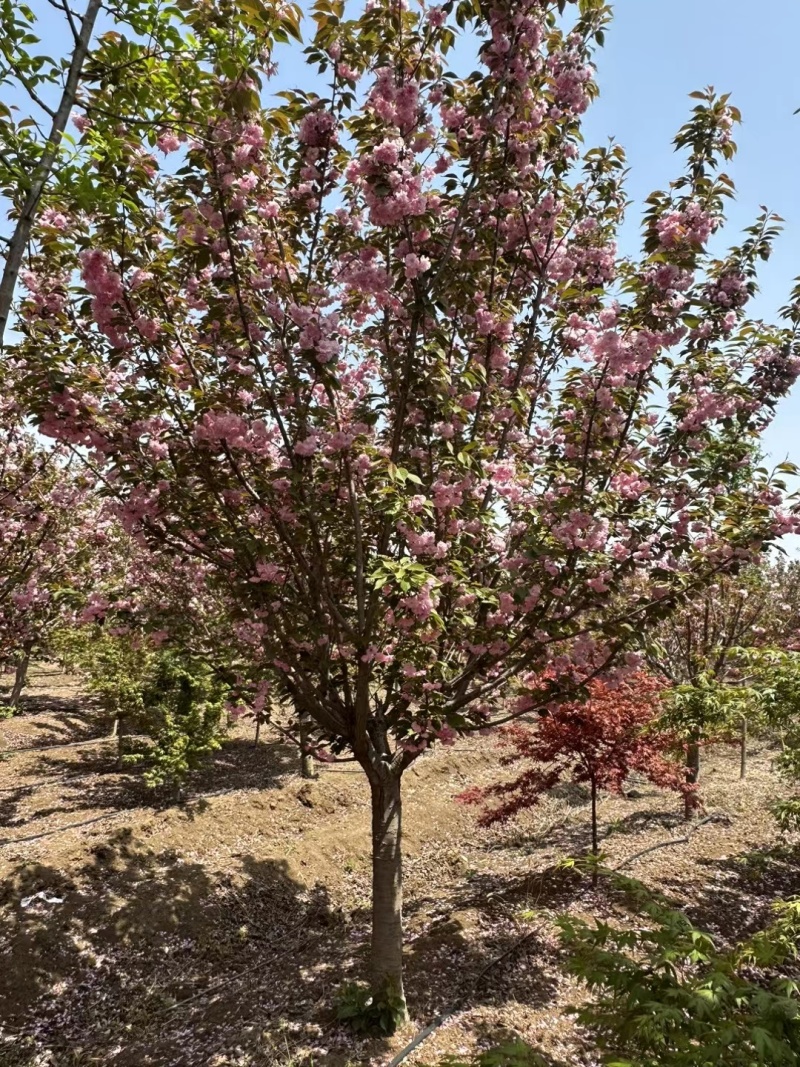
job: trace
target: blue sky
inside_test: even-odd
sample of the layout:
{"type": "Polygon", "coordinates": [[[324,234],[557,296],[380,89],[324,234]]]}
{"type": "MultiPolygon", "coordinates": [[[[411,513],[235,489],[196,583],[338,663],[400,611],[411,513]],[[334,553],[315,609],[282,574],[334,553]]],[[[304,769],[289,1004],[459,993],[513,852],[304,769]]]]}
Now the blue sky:
{"type": "MultiPolygon", "coordinates": [[[[740,152],[727,169],[736,184],[738,195],[729,212],[729,244],[736,240],[737,232],[752,221],[763,203],[786,219],[785,230],[770,261],[761,268],[762,290],[752,311],[769,319],[786,300],[792,279],[800,273],[800,113],[800,66],[796,48],[800,37],[800,0],[767,0],[759,5],[741,0],[615,0],[615,18],[597,59],[601,98],[588,113],[584,128],[587,144],[599,143],[611,135],[626,148],[631,171],[627,190],[637,202],[679,173],[679,162],[670,143],[693,103],[686,98],[690,92],[708,85],[732,94],[731,102],[741,109],[744,122],[735,135],[740,152]]],[[[788,457],[800,463],[800,382],[780,410],[765,439],[766,449],[776,462],[788,457]]]]}

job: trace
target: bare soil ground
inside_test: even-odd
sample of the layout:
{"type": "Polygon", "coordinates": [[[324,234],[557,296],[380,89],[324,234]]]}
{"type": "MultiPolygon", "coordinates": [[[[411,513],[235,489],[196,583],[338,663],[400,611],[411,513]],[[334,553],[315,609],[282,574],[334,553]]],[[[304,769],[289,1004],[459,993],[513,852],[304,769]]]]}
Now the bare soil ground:
{"type": "MultiPolygon", "coordinates": [[[[322,768],[317,782],[301,781],[294,751],[268,737],[254,748],[251,725],[241,726],[180,799],[145,788],[137,774],[120,772],[107,723],[80,690],[79,682],[46,665],[34,669],[20,715],[0,721],[0,1060],[3,1067],[295,1067],[385,1064],[419,1029],[463,997],[464,1005],[405,1062],[417,1066],[519,1036],[536,1045],[559,1067],[595,1064],[590,1042],[574,1028],[564,1008],[582,995],[561,968],[552,917],[566,910],[589,916],[609,913],[610,901],[557,861],[586,851],[589,843],[588,798],[577,788],[561,788],[513,824],[478,830],[474,810],[453,801],[458,792],[497,777],[497,749],[485,739],[464,742],[419,760],[405,778],[407,981],[412,1024],[390,1040],[357,1040],[337,1023],[332,1006],[336,989],[362,972],[368,940],[369,818],[366,782],[350,764],[322,768]],[[532,935],[489,971],[485,968],[528,933],[532,935]]],[[[740,937],[766,921],[771,901],[800,891],[800,852],[780,838],[767,808],[784,791],[772,768],[775,751],[754,743],[747,781],[739,782],[737,750],[721,746],[709,754],[703,770],[703,800],[719,818],[700,827],[688,842],[648,853],[630,864],[629,872],[670,896],[723,942],[740,937]]],[[[634,781],[631,798],[604,797],[600,809],[608,865],[614,866],[649,846],[685,833],[676,798],[634,781]]]]}

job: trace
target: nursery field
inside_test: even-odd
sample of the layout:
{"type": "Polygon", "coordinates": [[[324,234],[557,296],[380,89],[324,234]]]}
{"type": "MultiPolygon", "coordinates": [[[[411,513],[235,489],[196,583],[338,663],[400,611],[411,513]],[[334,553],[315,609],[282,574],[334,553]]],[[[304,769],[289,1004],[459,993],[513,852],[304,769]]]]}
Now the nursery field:
{"type": "Polygon", "coordinates": [[[0,38],[0,1067],[800,1067],[800,289],[796,169],[795,1],[724,13],[622,0],[1,0],[0,38]]]}
{"type": "MultiPolygon", "coordinates": [[[[207,768],[192,777],[181,798],[145,787],[138,774],[119,772],[115,743],[76,679],[44,663],[34,667],[19,716],[0,722],[0,1062],[5,1067],[64,1067],[166,1065],[193,1067],[385,1064],[439,1014],[453,1011],[407,1058],[408,1065],[436,1063],[447,1054],[463,1056],[519,1036],[562,1067],[596,1064],[592,1047],[565,1009],[584,995],[563,969],[553,919],[561,912],[627,921],[614,892],[558,862],[586,852],[589,844],[588,796],[579,786],[561,786],[512,823],[478,830],[475,810],[454,800],[464,789],[497,780],[497,749],[492,743],[464,741],[420,758],[408,774],[404,817],[407,981],[411,1022],[390,1039],[360,1038],[336,1021],[335,991],[362,972],[368,945],[370,874],[369,799],[363,776],[346,764],[327,767],[310,783],[298,777],[296,753],[266,730],[255,747],[252,723],[238,725],[207,768]]],[[[599,812],[604,859],[667,895],[722,946],[767,924],[772,901],[800,892],[800,855],[766,810],[784,791],[772,768],[776,748],[753,741],[746,781],[739,780],[739,753],[733,746],[716,746],[707,754],[702,779],[704,811],[687,832],[676,796],[631,778],[626,796],[601,798],[599,812]]]]}

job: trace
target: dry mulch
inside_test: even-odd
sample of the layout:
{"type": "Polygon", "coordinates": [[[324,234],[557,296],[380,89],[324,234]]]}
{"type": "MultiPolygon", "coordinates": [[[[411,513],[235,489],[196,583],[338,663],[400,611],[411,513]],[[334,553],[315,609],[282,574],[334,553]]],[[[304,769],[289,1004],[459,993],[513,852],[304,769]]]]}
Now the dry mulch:
{"type": "MultiPolygon", "coordinates": [[[[467,741],[419,760],[405,778],[407,985],[413,1024],[389,1041],[359,1041],[336,1023],[332,1007],[336,988],[361,974],[369,940],[369,795],[360,772],[348,764],[325,768],[311,784],[296,777],[296,754],[271,738],[254,748],[251,727],[243,725],[180,799],[146,789],[136,775],[120,772],[107,723],[80,691],[79,681],[44,665],[34,672],[21,715],[0,722],[0,1062],[5,1067],[258,1067],[383,1064],[422,1026],[463,997],[465,1004],[406,1061],[416,1066],[518,1036],[532,1042],[560,1065],[593,1065],[593,1053],[564,1010],[582,994],[563,971],[551,918],[564,910],[586,915],[607,914],[609,900],[557,861],[589,847],[588,799],[580,788],[562,787],[512,824],[483,831],[476,826],[475,811],[453,801],[467,786],[489,782],[497,775],[497,749],[485,740],[467,741]],[[529,939],[488,973],[485,967],[528,933],[529,939]]],[[[767,808],[783,791],[772,767],[775,751],[755,743],[747,781],[739,782],[737,750],[721,746],[710,754],[703,772],[703,800],[718,819],[699,828],[687,843],[650,852],[625,870],[668,895],[724,943],[764,923],[772,900],[800,891],[800,858],[791,848],[769,853],[781,840],[767,808]]],[[[599,810],[609,866],[685,831],[675,798],[635,781],[629,798],[605,797],[599,810]]]]}

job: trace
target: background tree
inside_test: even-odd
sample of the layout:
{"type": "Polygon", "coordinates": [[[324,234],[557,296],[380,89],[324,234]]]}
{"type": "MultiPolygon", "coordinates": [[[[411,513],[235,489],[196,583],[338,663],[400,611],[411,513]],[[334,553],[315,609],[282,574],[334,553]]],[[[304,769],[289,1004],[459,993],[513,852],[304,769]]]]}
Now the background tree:
{"type": "Polygon", "coordinates": [[[75,16],[67,0],[55,1],[51,7],[63,13],[65,35],[73,47],[69,58],[60,63],[46,56],[30,54],[30,46],[40,43],[32,31],[37,21],[31,8],[4,0],[0,8],[0,86],[23,90],[38,113],[37,118],[27,115],[17,118],[7,104],[0,105],[0,136],[4,150],[0,156],[0,190],[11,200],[16,218],[11,236],[7,239],[3,271],[0,280],[0,349],[2,345],[17,280],[40,199],[56,163],[67,123],[78,94],[79,83],[97,18],[102,6],[101,0],[89,0],[82,17],[75,16]],[[55,108],[43,98],[43,89],[55,89],[59,96],[55,108]],[[49,133],[44,134],[37,120],[50,118],[49,133]]]}
{"type": "MultiPolygon", "coordinates": [[[[186,137],[187,131],[196,129],[196,110],[202,107],[201,87],[208,78],[206,64],[213,39],[191,36],[194,13],[191,7],[183,13],[156,0],[87,0],[81,16],[67,0],[31,0],[30,5],[4,0],[0,3],[0,83],[5,101],[0,105],[0,211],[12,221],[2,240],[5,247],[0,286],[0,347],[1,351],[20,274],[24,269],[36,222],[45,225],[38,237],[67,223],[54,204],[67,200],[84,211],[114,214],[123,209],[133,173],[120,182],[122,160],[129,167],[136,149],[126,134],[130,124],[154,146],[158,138],[186,137]],[[102,158],[77,150],[68,127],[71,116],[81,133],[91,127],[104,146],[102,158]],[[41,26],[45,27],[48,39],[65,41],[64,53],[52,56],[39,51],[41,26]],[[88,86],[99,86],[113,97],[113,105],[87,107],[88,86]]],[[[257,9],[239,14],[241,20],[260,17],[257,9]]],[[[224,32],[224,18],[217,19],[217,32],[224,32]]]]}
{"type": "MultiPolygon", "coordinates": [[[[277,108],[266,97],[275,44],[299,33],[296,8],[263,4],[192,9],[186,19],[205,59],[194,80],[194,125],[186,143],[167,122],[162,136],[131,121],[118,136],[90,126],[80,146],[119,195],[119,205],[88,213],[66,193],[57,206],[66,224],[38,229],[14,362],[39,428],[86,456],[129,529],[172,558],[201,562],[208,590],[223,589],[232,623],[259,637],[260,656],[315,727],[314,745],[334,756],[350,750],[370,782],[373,816],[372,992],[402,1014],[401,775],[426,746],[551,704],[599,675],[636,670],[639,634],[687,594],[749,559],[797,521],[781,504],[781,485],[749,463],[760,433],[798,373],[796,302],[777,328],[745,318],[757,260],[768,255],[775,222],[767,215],[722,260],[705,254],[732,187],[717,165],[732,155],[735,112],[726,100],[705,92],[676,142],[688,155],[686,173],[649,201],[642,258],[623,260],[613,242],[624,210],[623,155],[617,146],[580,153],[580,119],[596,92],[590,57],[609,17],[605,4],[581,0],[570,28],[563,2],[446,3],[427,12],[382,1],[348,20],[342,3],[319,0],[306,59],[325,77],[326,92],[284,92],[277,108]],[[457,27],[469,25],[477,72],[462,78],[450,59],[457,27]],[[155,144],[175,159],[161,166],[155,144]],[[529,672],[545,684],[517,684],[529,672]]],[[[97,84],[84,102],[89,114],[119,113],[127,69],[97,84]]]]}
{"type": "MultiPolygon", "coordinates": [[[[777,762],[782,776],[793,785],[800,781],[800,653],[796,649],[769,648],[741,649],[742,668],[747,674],[753,699],[758,701],[762,715],[768,727],[776,732],[780,740],[781,752],[777,762]]],[[[800,798],[795,796],[778,802],[773,809],[783,830],[795,829],[800,823],[800,798]]]]}
{"type": "Polygon", "coordinates": [[[193,561],[169,560],[151,552],[143,541],[131,536],[106,515],[96,533],[89,572],[84,576],[90,592],[81,599],[77,609],[62,618],[50,644],[55,657],[69,670],[81,674],[89,691],[98,697],[117,741],[120,764],[146,763],[146,779],[152,784],[180,784],[224,739],[223,711],[263,706],[270,687],[262,679],[250,644],[229,631],[230,610],[206,592],[200,567],[193,561]]]}
{"type": "Polygon", "coordinates": [[[589,786],[591,802],[591,846],[594,857],[599,853],[597,809],[598,792],[622,793],[629,773],[636,772],[660,787],[685,793],[691,790],[674,755],[676,736],[658,728],[664,681],[641,672],[615,687],[599,678],[590,682],[588,699],[561,703],[532,727],[518,722],[503,729],[504,753],[501,766],[533,763],[512,780],[463,793],[459,800],[484,804],[495,797],[501,803],[485,809],[480,820],[483,825],[504,821],[537,804],[542,796],[565,778],[589,786]]]}
{"type": "Polygon", "coordinates": [[[129,624],[115,625],[112,611],[103,624],[96,623],[61,631],[55,648],[60,660],[71,669],[80,672],[88,691],[97,697],[112,723],[118,746],[118,762],[121,768],[142,766],[146,783],[153,786],[167,785],[179,790],[191,772],[203,765],[209,755],[221,747],[225,736],[224,711],[230,689],[212,666],[185,647],[163,644],[161,634],[144,632],[129,624]]]}
{"type": "MultiPolygon", "coordinates": [[[[663,621],[648,644],[648,659],[674,686],[668,722],[685,736],[688,782],[698,782],[701,745],[737,733],[741,749],[741,776],[746,772],[747,721],[759,712],[759,693],[749,684],[748,671],[743,668],[742,650],[791,646],[800,631],[800,566],[796,563],[764,560],[735,575],[722,577],[663,621]]],[[[687,818],[691,813],[691,793],[687,797],[687,818]]]]}
{"type": "Polygon", "coordinates": [[[84,602],[93,553],[99,542],[96,499],[84,468],[62,448],[45,448],[22,424],[15,404],[4,398],[0,402],[0,667],[16,671],[9,702],[14,709],[25,685],[30,656],[47,652],[54,631],[76,612],[84,602]]]}

